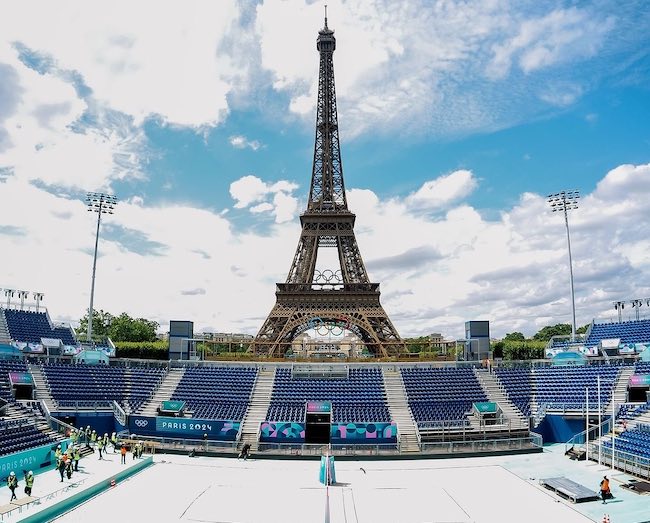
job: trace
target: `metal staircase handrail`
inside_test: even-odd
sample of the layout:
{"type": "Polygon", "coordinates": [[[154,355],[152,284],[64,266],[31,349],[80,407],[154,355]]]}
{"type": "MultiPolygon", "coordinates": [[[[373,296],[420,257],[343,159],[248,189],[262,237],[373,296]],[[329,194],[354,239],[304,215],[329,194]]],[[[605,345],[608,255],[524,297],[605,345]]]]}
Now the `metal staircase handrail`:
{"type": "Polygon", "coordinates": [[[612,421],[611,416],[609,416],[599,425],[593,426],[586,429],[581,432],[576,434],[569,440],[565,444],[565,453],[570,447],[574,447],[577,445],[585,445],[587,432],[590,434],[594,433],[604,435],[609,433],[612,429],[611,425],[612,421]]]}

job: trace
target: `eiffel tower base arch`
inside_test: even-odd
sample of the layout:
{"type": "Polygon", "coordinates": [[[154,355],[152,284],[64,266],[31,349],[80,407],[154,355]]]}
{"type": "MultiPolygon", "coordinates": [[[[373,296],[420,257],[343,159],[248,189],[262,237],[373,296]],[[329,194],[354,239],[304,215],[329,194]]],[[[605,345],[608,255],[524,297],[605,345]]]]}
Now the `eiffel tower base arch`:
{"type": "Polygon", "coordinates": [[[276,303],[253,342],[252,349],[256,354],[282,358],[291,347],[294,339],[304,332],[323,324],[335,325],[354,332],[372,355],[376,357],[385,357],[394,356],[406,352],[405,346],[380,303],[379,284],[347,284],[337,290],[311,290],[309,285],[297,284],[277,284],[276,303]]]}

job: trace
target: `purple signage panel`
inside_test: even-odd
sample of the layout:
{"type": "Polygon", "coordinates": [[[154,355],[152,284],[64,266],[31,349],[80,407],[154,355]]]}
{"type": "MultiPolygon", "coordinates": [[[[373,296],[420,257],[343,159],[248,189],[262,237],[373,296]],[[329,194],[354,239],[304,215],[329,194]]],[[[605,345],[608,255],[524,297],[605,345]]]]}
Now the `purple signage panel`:
{"type": "Polygon", "coordinates": [[[332,410],[332,405],[331,401],[307,401],[306,413],[330,413],[332,410]]]}

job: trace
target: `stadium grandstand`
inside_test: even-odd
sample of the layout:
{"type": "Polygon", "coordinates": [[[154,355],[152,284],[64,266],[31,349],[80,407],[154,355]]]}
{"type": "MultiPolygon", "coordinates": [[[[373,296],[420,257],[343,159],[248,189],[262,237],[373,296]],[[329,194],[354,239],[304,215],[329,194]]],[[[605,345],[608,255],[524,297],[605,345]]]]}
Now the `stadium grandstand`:
{"type": "Polygon", "coordinates": [[[592,325],[586,341],[596,347],[616,335],[621,352],[614,355],[585,356],[582,352],[562,351],[579,357],[513,362],[452,362],[370,361],[366,362],[224,361],[153,361],[117,359],[100,347],[97,358],[92,357],[93,348],[76,341],[72,329],[53,325],[47,312],[2,309],[3,349],[0,359],[0,459],[31,454],[31,467],[46,470],[53,465],[56,446],[70,444],[75,428],[91,426],[99,434],[116,432],[121,441],[133,443],[136,436],[151,453],[199,453],[208,456],[236,456],[246,444],[254,455],[273,457],[320,455],[324,448],[334,456],[362,459],[369,457],[433,457],[462,453],[466,456],[511,455],[540,452],[547,444],[562,443],[569,454],[588,454],[588,458],[642,479],[650,479],[650,406],[647,395],[650,385],[650,353],[641,349],[650,342],[646,321],[592,325]],[[631,345],[640,350],[630,353],[622,349],[631,345]]]}

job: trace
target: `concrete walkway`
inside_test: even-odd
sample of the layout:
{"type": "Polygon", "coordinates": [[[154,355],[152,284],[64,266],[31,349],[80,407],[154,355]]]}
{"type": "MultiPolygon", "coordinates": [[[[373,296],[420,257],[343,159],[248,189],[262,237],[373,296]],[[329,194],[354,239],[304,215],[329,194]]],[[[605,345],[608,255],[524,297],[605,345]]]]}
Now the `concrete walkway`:
{"type": "MultiPolygon", "coordinates": [[[[120,464],[120,454],[104,453],[104,459],[99,460],[97,452],[81,459],[79,463],[79,471],[74,473],[69,481],[66,476],[62,482],[58,471],[54,469],[54,465],[50,468],[41,472],[34,470],[35,479],[32,491],[32,497],[40,498],[37,503],[33,503],[5,515],[2,520],[7,522],[18,521],[36,514],[53,505],[69,498],[90,487],[113,477],[117,474],[131,467],[135,464],[130,453],[127,456],[126,465],[120,464]]],[[[19,480],[19,488],[15,491],[19,500],[25,497],[24,490],[25,483],[22,471],[18,467],[15,471],[19,480]]],[[[11,493],[5,481],[0,488],[0,505],[8,504],[11,497],[11,493]]],[[[100,517],[94,521],[107,521],[100,517]]]]}

